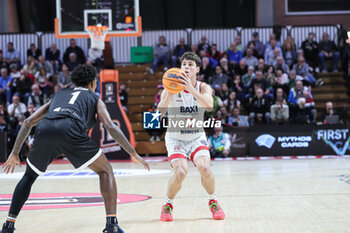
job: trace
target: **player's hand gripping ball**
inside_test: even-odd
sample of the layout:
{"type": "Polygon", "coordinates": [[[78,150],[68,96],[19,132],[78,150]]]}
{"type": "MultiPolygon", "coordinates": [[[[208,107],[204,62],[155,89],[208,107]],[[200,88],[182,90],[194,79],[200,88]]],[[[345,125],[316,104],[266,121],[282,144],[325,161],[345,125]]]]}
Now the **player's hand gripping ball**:
{"type": "Polygon", "coordinates": [[[162,83],[164,87],[169,93],[176,94],[181,92],[186,89],[185,88],[184,86],[178,84],[183,84],[183,79],[178,74],[184,71],[179,68],[171,68],[165,72],[162,79],[162,83]]]}

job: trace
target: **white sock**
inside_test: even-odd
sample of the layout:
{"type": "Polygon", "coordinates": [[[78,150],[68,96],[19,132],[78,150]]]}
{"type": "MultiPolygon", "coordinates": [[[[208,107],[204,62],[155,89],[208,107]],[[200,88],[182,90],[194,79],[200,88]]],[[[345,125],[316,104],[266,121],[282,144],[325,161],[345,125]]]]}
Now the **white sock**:
{"type": "Polygon", "coordinates": [[[209,200],[217,200],[217,197],[215,191],[213,194],[209,194],[208,197],[209,200]]]}
{"type": "Polygon", "coordinates": [[[164,205],[168,203],[172,205],[173,205],[173,200],[175,199],[171,199],[167,197],[166,198],[164,202],[164,205]]]}

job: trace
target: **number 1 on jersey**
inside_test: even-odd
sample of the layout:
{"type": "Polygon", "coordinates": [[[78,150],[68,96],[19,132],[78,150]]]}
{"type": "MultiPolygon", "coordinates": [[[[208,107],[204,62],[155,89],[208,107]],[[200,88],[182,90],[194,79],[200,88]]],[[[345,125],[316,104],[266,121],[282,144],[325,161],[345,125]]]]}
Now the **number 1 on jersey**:
{"type": "Polygon", "coordinates": [[[69,104],[74,104],[77,98],[81,92],[82,91],[76,91],[78,92],[74,92],[71,94],[72,96],[69,102],[69,104]]]}

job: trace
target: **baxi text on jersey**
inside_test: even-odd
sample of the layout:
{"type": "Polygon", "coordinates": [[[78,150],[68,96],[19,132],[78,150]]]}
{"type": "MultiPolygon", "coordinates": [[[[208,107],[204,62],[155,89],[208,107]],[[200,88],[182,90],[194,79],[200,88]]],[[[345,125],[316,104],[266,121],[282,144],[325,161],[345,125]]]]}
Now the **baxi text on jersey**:
{"type": "Polygon", "coordinates": [[[198,106],[193,106],[187,107],[181,106],[180,108],[180,112],[183,113],[189,113],[198,112],[199,110],[198,111],[198,106]]]}
{"type": "Polygon", "coordinates": [[[189,119],[181,120],[176,120],[168,119],[168,120],[167,124],[164,120],[163,125],[164,128],[200,128],[204,127],[205,128],[209,128],[220,127],[221,125],[221,121],[215,120],[214,118],[210,118],[204,121],[203,120],[191,119],[187,118],[189,119]]]}

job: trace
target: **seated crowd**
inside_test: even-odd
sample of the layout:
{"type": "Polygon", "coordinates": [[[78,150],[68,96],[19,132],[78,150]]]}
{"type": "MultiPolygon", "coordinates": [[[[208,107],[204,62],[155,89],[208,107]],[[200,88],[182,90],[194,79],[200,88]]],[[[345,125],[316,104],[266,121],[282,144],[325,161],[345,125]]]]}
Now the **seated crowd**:
{"type": "Polygon", "coordinates": [[[311,88],[323,85],[322,79],[318,78],[318,72],[338,71],[339,53],[338,49],[334,42],[330,40],[328,33],[323,33],[320,43],[315,42],[315,34],[311,31],[299,49],[290,35],[285,41],[277,42],[275,34],[271,34],[266,44],[260,41],[258,32],[254,32],[251,39],[247,45],[242,45],[240,35],[229,46],[226,51],[219,51],[215,43],[210,44],[204,35],[199,44],[186,45],[184,38],[180,39],[179,43],[171,53],[165,37],[161,36],[158,43],[154,48],[154,61],[149,71],[153,74],[155,70],[160,64],[164,64],[164,71],[168,69],[168,65],[170,58],[173,66],[180,66],[179,59],[186,51],[193,51],[201,57],[201,69],[197,79],[207,83],[213,88],[214,106],[212,112],[206,112],[206,117],[214,117],[221,120],[225,126],[253,126],[257,124],[277,124],[294,123],[303,124],[316,123],[317,114],[311,88]],[[332,68],[327,70],[326,60],[332,60],[332,68]],[[241,115],[242,111],[246,116],[241,115]]]}
{"type": "MultiPolygon", "coordinates": [[[[65,88],[73,87],[70,77],[71,71],[80,64],[84,63],[96,66],[98,69],[102,67],[102,51],[90,48],[88,59],[80,47],[76,43],[74,39],[70,39],[70,43],[63,55],[63,62],[61,59],[60,50],[53,44],[45,50],[45,54],[42,54],[41,50],[37,48],[35,44],[31,44],[27,52],[27,61],[20,61],[20,51],[17,50],[12,42],[9,42],[6,49],[0,50],[0,67],[1,71],[0,76],[0,131],[6,131],[8,136],[9,147],[11,147],[19,131],[20,127],[24,120],[52,98],[53,94],[65,88]]],[[[28,139],[27,143],[31,143],[33,141],[28,139]]],[[[100,90],[96,90],[97,95],[100,90]]]]}

